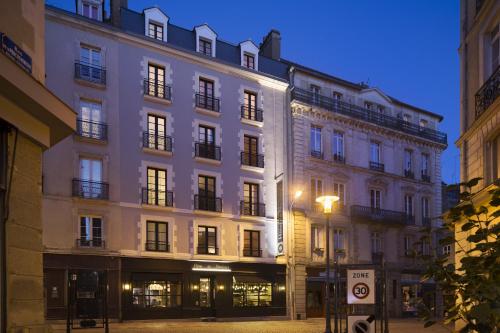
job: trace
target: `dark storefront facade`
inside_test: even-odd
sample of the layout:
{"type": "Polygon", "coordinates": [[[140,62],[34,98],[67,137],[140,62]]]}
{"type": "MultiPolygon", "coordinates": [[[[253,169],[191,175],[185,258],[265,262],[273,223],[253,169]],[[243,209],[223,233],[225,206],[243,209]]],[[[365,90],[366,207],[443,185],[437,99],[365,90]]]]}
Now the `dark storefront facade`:
{"type": "Polygon", "coordinates": [[[95,282],[106,276],[109,283],[108,306],[109,317],[127,320],[181,318],[286,316],[285,265],[252,263],[231,263],[159,259],[44,254],[45,293],[47,302],[47,319],[65,319],[67,314],[67,287],[69,278],[80,282],[74,284],[75,304],[72,315],[76,318],[82,318],[86,316],[84,307],[77,304],[90,304],[93,293],[87,290],[94,281],[89,281],[89,277],[96,277],[95,282]]]}

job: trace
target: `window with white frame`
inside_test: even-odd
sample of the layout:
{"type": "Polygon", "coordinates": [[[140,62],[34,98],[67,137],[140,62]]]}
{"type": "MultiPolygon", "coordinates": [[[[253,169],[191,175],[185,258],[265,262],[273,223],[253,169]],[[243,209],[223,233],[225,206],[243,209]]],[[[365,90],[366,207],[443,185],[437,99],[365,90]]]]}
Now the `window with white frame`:
{"type": "Polygon", "coordinates": [[[311,178],[310,192],[311,208],[316,210],[319,206],[317,202],[316,203],[316,198],[322,196],[323,194],[323,185],[322,180],[314,178],[311,178]]]}
{"type": "Polygon", "coordinates": [[[101,104],[97,102],[86,100],[80,99],[80,108],[77,131],[78,131],[78,135],[85,137],[96,139],[100,139],[103,138],[104,132],[102,121],[102,117],[101,104]]]}
{"type": "Polygon", "coordinates": [[[370,192],[370,207],[373,209],[380,209],[381,207],[381,191],[376,189],[371,189],[370,192]]]}
{"type": "Polygon", "coordinates": [[[340,161],[340,162],[344,161],[344,156],[345,158],[344,151],[344,133],[336,130],[333,131],[332,142],[332,151],[333,159],[336,161],[340,161]]]}
{"type": "Polygon", "coordinates": [[[212,56],[212,41],[204,38],[199,38],[199,47],[198,52],[208,56],[212,56]]]}
{"type": "Polygon", "coordinates": [[[311,126],[310,138],[310,142],[311,156],[318,158],[322,158],[322,136],[321,131],[322,131],[321,127],[312,125],[314,126],[311,126]]]}
{"type": "Polygon", "coordinates": [[[375,141],[371,141],[370,144],[370,162],[376,163],[380,163],[380,143],[375,141]]]}
{"type": "Polygon", "coordinates": [[[340,208],[345,206],[345,184],[341,183],[333,183],[333,195],[340,197],[338,201],[334,203],[334,207],[335,206],[340,208]]]}
{"type": "Polygon", "coordinates": [[[86,247],[104,247],[103,240],[102,221],[102,217],[98,216],[90,216],[86,215],[84,216],[80,216],[80,232],[78,243],[79,246],[86,247]]]}
{"type": "Polygon", "coordinates": [[[102,20],[101,14],[102,12],[102,2],[100,1],[86,1],[82,0],[84,1],[79,1],[79,14],[88,18],[95,20],[102,20]]]}
{"type": "Polygon", "coordinates": [[[371,249],[373,254],[377,254],[383,252],[383,241],[380,232],[372,232],[371,237],[371,249]]]}
{"type": "Polygon", "coordinates": [[[323,243],[321,229],[320,227],[316,225],[312,225],[311,228],[311,252],[318,254],[319,248],[322,252],[323,248],[323,243]]]}
{"type": "Polygon", "coordinates": [[[333,243],[334,251],[345,251],[345,234],[343,230],[341,229],[334,229],[333,232],[333,243]]]}
{"type": "Polygon", "coordinates": [[[451,253],[452,248],[451,244],[447,244],[442,247],[442,254],[445,255],[450,255],[451,253]]]}
{"type": "Polygon", "coordinates": [[[407,193],[404,197],[404,209],[406,216],[411,217],[413,216],[413,196],[408,194],[407,193]]]}
{"type": "Polygon", "coordinates": [[[102,181],[102,160],[98,159],[86,158],[80,158],[79,164],[80,168],[79,173],[80,180],[78,182],[78,196],[85,198],[94,199],[99,199],[104,197],[107,195],[106,190],[106,185],[102,181]]]}
{"type": "Polygon", "coordinates": [[[80,61],[77,68],[78,72],[76,73],[78,78],[84,79],[89,81],[101,83],[104,79],[104,72],[102,66],[102,54],[100,48],[90,46],[81,44],[80,49],[80,61]]]}

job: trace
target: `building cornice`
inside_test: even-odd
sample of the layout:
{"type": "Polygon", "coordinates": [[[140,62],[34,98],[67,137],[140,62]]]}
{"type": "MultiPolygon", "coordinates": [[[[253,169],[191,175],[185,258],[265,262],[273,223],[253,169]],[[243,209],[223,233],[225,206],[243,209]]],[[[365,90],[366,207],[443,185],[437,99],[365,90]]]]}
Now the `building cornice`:
{"type": "Polygon", "coordinates": [[[148,48],[154,51],[168,56],[172,56],[178,59],[205,66],[216,71],[250,80],[256,81],[263,86],[285,92],[289,86],[288,82],[265,74],[243,69],[231,64],[226,63],[218,59],[211,59],[199,56],[196,52],[181,49],[171,45],[158,42],[145,36],[135,34],[119,30],[113,27],[102,24],[97,24],[80,19],[55,10],[47,6],[46,11],[46,19],[55,22],[71,26],[79,29],[101,34],[136,46],[148,48]]]}

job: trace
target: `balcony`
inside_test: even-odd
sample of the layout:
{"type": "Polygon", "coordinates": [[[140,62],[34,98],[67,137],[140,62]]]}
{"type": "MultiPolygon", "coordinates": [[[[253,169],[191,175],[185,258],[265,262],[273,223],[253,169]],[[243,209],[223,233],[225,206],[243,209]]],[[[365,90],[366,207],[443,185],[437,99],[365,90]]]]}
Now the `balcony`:
{"type": "Polygon", "coordinates": [[[414,179],[414,175],[413,171],[409,170],[404,170],[404,177],[407,178],[414,179]]]}
{"type": "Polygon", "coordinates": [[[259,122],[263,122],[263,110],[252,107],[247,107],[249,106],[242,105],[241,108],[241,118],[244,119],[259,122]]]}
{"type": "Polygon", "coordinates": [[[210,255],[217,255],[219,254],[219,250],[217,247],[213,246],[202,245],[197,247],[197,254],[210,255]]]}
{"type": "Polygon", "coordinates": [[[107,141],[108,133],[107,124],[79,119],[77,119],[77,129],[76,131],[77,135],[83,138],[87,138],[96,140],[101,141],[107,141]]]}
{"type": "Polygon", "coordinates": [[[106,69],[103,67],[90,64],[78,61],[75,61],[75,72],[74,74],[76,79],[87,81],[95,84],[102,85],[106,85],[106,69]]]}
{"type": "Polygon", "coordinates": [[[369,164],[369,168],[372,170],[380,172],[384,172],[385,170],[385,165],[382,163],[370,161],[369,164]]]}
{"type": "Polygon", "coordinates": [[[422,220],[422,226],[430,228],[431,226],[432,228],[432,225],[431,218],[427,217],[423,217],[422,220]]]}
{"type": "Polygon", "coordinates": [[[264,168],[264,155],[260,154],[256,154],[245,152],[241,152],[241,164],[243,165],[255,167],[260,168],[264,168]]]}
{"type": "Polygon", "coordinates": [[[169,136],[163,135],[165,134],[152,133],[145,131],[147,132],[143,132],[143,147],[145,148],[162,151],[168,152],[172,152],[172,138],[169,136]]]}
{"type": "Polygon", "coordinates": [[[195,96],[196,107],[199,108],[215,112],[220,112],[220,100],[216,98],[197,93],[195,96]]]}
{"type": "Polygon", "coordinates": [[[426,174],[428,173],[423,171],[421,173],[421,180],[425,182],[429,182],[430,184],[431,180],[430,175],[426,174]]]}
{"type": "Polygon", "coordinates": [[[142,204],[164,207],[173,207],[173,191],[162,191],[155,189],[142,188],[142,204]]]}
{"type": "Polygon", "coordinates": [[[220,198],[215,197],[211,196],[207,196],[195,195],[194,198],[194,208],[195,210],[199,210],[215,212],[222,212],[222,199],[220,198]]]}
{"type": "Polygon", "coordinates": [[[312,157],[319,159],[323,159],[324,157],[324,155],[322,151],[319,151],[311,150],[310,153],[312,157]]]}
{"type": "Polygon", "coordinates": [[[262,249],[254,248],[244,248],[243,251],[243,256],[246,257],[262,257],[262,249]]]}
{"type": "Polygon", "coordinates": [[[171,102],[171,87],[164,84],[164,82],[146,79],[144,81],[144,95],[147,96],[153,97],[167,101],[171,102]]]}
{"type": "Polygon", "coordinates": [[[81,238],[76,240],[76,246],[82,248],[105,248],[105,242],[104,240],[100,238],[90,239],[85,238],[81,238]]]}
{"type": "Polygon", "coordinates": [[[374,208],[368,206],[352,205],[351,208],[351,215],[353,222],[367,222],[384,224],[393,225],[406,225],[415,223],[412,216],[408,216],[403,212],[374,208]]]}
{"type": "Polygon", "coordinates": [[[145,250],[147,251],[166,252],[170,252],[170,248],[169,243],[165,242],[153,241],[146,241],[145,246],[145,250]]]}
{"type": "Polygon", "coordinates": [[[245,201],[244,200],[240,202],[240,214],[246,216],[266,217],[265,216],[265,204],[257,202],[253,202],[245,201]]]}
{"type": "Polygon", "coordinates": [[[72,193],[73,197],[78,197],[86,199],[107,200],[109,199],[109,184],[104,182],[78,179],[72,179],[72,193]]]}
{"type": "Polygon", "coordinates": [[[500,94],[500,66],[498,66],[494,73],[490,77],[483,85],[478,91],[475,96],[475,114],[476,120],[488,109],[490,105],[494,103],[497,98],[500,94]]]}
{"type": "Polygon", "coordinates": [[[201,143],[197,142],[196,144],[195,142],[195,157],[197,157],[214,160],[219,161],[221,160],[221,149],[220,147],[210,143],[201,143]]]}
{"type": "Polygon", "coordinates": [[[329,111],[358,119],[374,124],[430,140],[442,144],[447,144],[447,135],[442,132],[407,122],[400,118],[386,115],[343,101],[324,96],[318,95],[306,90],[295,87],[292,90],[292,100],[294,100],[312,105],[316,105],[329,111]]]}
{"type": "Polygon", "coordinates": [[[345,163],[345,156],[341,154],[333,154],[333,161],[339,163],[345,163]]]}

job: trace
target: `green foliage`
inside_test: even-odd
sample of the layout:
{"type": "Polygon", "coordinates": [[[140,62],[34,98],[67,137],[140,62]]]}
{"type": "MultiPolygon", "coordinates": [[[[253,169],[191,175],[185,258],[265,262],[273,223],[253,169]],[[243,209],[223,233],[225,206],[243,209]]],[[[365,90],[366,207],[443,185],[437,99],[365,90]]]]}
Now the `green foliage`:
{"type": "MultiPolygon", "coordinates": [[[[445,323],[463,322],[464,326],[459,332],[496,333],[500,332],[500,216],[500,190],[498,186],[488,192],[488,206],[476,206],[474,199],[477,193],[472,192],[472,188],[478,184],[480,178],[476,178],[458,185],[465,189],[460,195],[461,202],[444,216],[446,229],[453,234],[440,240],[440,245],[455,244],[455,252],[463,255],[456,269],[447,256],[435,256],[426,261],[426,270],[423,280],[432,279],[442,291],[451,300],[445,304],[446,315],[445,323]],[[462,231],[458,238],[465,238],[469,242],[468,246],[464,246],[455,239],[455,228],[462,231]]],[[[421,306],[419,310],[421,316],[426,322],[425,327],[429,327],[435,323],[432,319],[432,311],[421,306]]]]}

